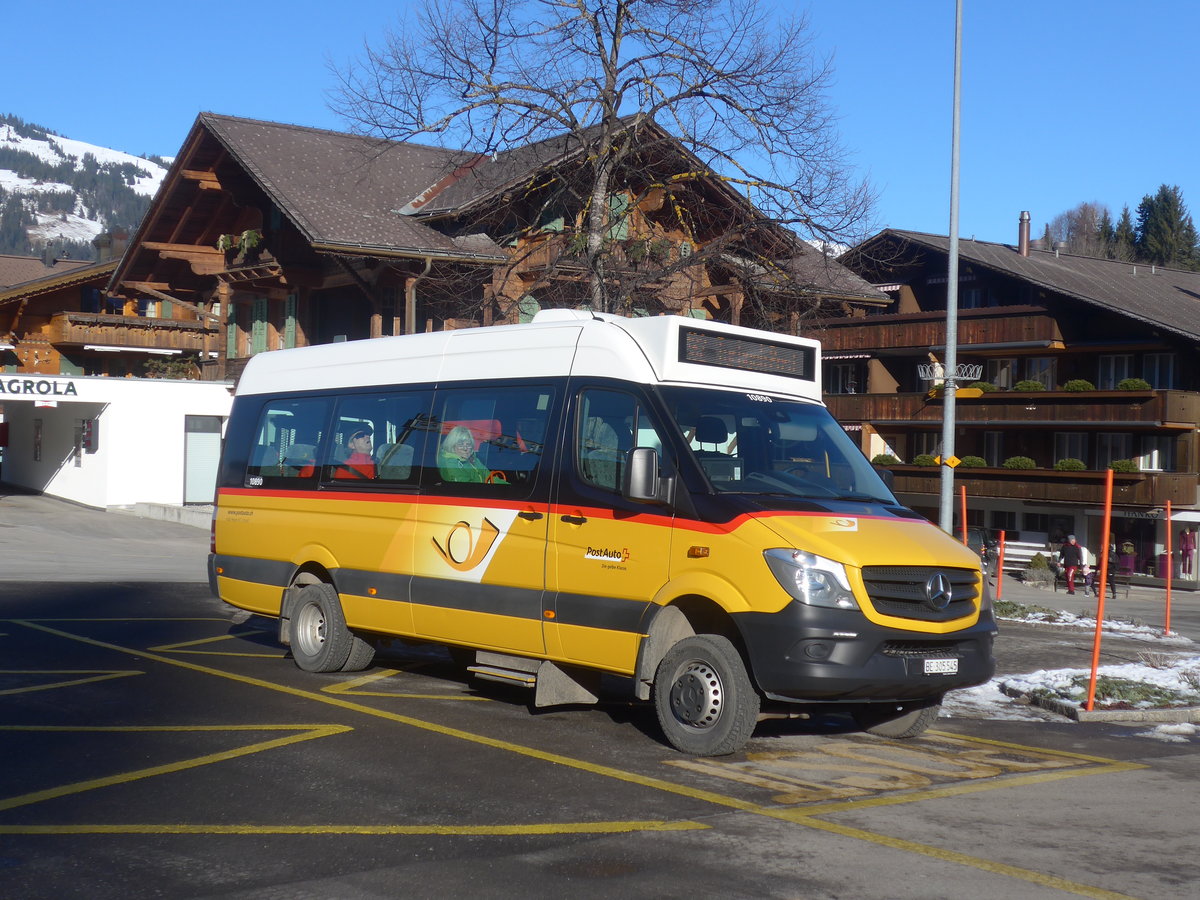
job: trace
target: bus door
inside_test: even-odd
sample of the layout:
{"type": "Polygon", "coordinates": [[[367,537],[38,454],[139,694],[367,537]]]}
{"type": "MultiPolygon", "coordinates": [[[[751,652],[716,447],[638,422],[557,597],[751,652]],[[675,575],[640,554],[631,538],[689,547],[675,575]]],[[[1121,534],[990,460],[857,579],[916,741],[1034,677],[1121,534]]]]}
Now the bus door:
{"type": "Polygon", "coordinates": [[[556,406],[554,389],[548,386],[482,384],[437,390],[428,429],[415,543],[414,574],[411,590],[416,631],[422,637],[506,651],[543,654],[542,620],[550,474],[550,440],[556,406]]]}
{"type": "Polygon", "coordinates": [[[551,655],[620,671],[633,671],[639,643],[639,628],[648,604],[668,578],[673,516],[667,509],[623,499],[621,490],[627,451],[636,446],[656,448],[663,468],[672,467],[669,450],[643,399],[624,390],[587,388],[580,391],[574,405],[550,519],[549,563],[547,572],[550,606],[546,620],[547,646],[551,655]]]}

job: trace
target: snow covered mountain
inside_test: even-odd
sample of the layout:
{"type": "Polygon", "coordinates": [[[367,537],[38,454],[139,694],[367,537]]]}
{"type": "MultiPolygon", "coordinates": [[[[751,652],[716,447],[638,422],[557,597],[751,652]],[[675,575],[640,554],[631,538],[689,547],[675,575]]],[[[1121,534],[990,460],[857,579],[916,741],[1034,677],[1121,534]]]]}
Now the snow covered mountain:
{"type": "Polygon", "coordinates": [[[98,233],[116,228],[134,229],[166,174],[170,161],[159,157],[145,158],[59,136],[40,126],[29,124],[11,116],[0,115],[0,253],[37,254],[50,244],[58,254],[87,259],[90,255],[90,242],[98,233]]]}

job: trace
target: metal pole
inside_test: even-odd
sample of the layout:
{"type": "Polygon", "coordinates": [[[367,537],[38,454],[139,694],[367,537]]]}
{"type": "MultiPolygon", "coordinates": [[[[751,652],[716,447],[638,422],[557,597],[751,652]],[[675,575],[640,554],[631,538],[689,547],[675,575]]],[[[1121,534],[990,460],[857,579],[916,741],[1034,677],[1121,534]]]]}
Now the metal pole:
{"type": "Polygon", "coordinates": [[[948,278],[947,285],[946,346],[944,365],[945,378],[943,385],[943,424],[941,458],[940,524],[945,533],[952,534],[953,522],[953,468],[945,462],[954,455],[958,311],[959,225],[959,166],[962,22],[962,0],[956,0],[951,170],[948,278]]]}

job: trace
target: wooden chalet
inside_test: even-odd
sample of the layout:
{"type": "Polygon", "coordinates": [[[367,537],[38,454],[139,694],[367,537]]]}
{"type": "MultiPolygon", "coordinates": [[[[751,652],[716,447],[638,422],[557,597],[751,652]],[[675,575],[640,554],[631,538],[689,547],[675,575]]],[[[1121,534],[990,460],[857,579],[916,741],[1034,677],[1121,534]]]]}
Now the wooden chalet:
{"type": "MultiPolygon", "coordinates": [[[[588,287],[574,229],[583,209],[577,178],[583,150],[564,139],[549,140],[494,157],[295,126],[204,113],[198,117],[160,191],[107,285],[109,295],[127,303],[156,300],[220,333],[204,378],[235,378],[252,354],[286,347],[524,320],[541,307],[582,305],[588,287]]],[[[647,314],[673,312],[796,331],[804,315],[833,304],[840,310],[886,299],[856,275],[779,229],[766,229],[767,238],[710,246],[716,235],[739,231],[756,215],[742,197],[714,180],[692,180],[679,187],[654,186],[671,154],[683,149],[662,132],[644,124],[647,136],[636,171],[609,197],[609,271],[613,278],[632,279],[630,310],[647,314]]]]}
{"type": "MultiPolygon", "coordinates": [[[[1029,242],[1027,213],[1022,215],[1017,245],[960,240],[958,363],[979,365],[988,390],[957,395],[954,456],[973,459],[955,469],[955,485],[967,487],[969,523],[1005,529],[1010,539],[1056,542],[1076,532],[1093,551],[1101,548],[1100,521],[1106,469],[1115,464],[1113,534],[1136,548],[1121,564],[1130,571],[1157,578],[1163,572],[1168,530],[1176,552],[1199,523],[1198,497],[1200,398],[1200,273],[1064,254],[1029,242]],[[1004,467],[1015,456],[1034,460],[1034,469],[1004,467]],[[1174,512],[1170,523],[1164,518],[1168,500],[1174,512]]],[[[919,455],[939,456],[944,405],[934,383],[920,378],[920,365],[944,361],[949,239],[944,236],[887,229],[839,259],[887,294],[891,303],[823,324],[826,402],[845,427],[861,435],[864,453],[895,455],[896,490],[903,500],[936,520],[941,468],[912,464],[919,455]]],[[[1195,580],[1195,559],[1184,566],[1176,553],[1178,573],[1195,580]]]]}

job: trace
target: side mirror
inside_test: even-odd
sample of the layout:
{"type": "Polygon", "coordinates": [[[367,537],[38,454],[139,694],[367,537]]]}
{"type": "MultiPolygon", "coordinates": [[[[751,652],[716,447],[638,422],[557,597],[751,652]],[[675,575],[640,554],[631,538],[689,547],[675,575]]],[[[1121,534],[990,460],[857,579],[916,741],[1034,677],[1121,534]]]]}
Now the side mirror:
{"type": "Polygon", "coordinates": [[[658,454],[653,448],[638,447],[629,451],[627,464],[625,468],[625,480],[623,486],[623,493],[626,498],[640,502],[655,503],[660,502],[660,486],[658,454]]]}

